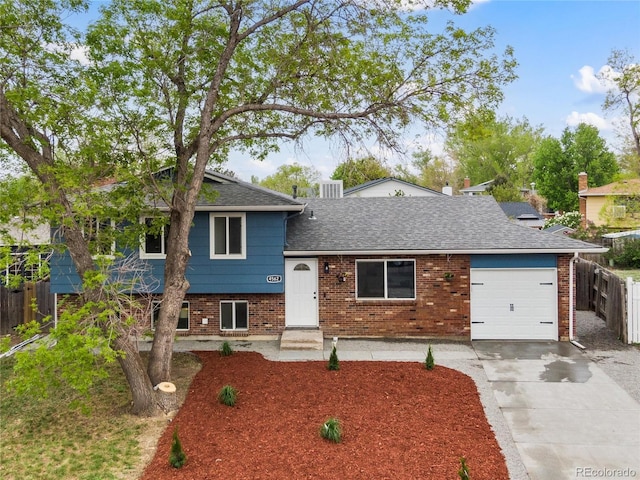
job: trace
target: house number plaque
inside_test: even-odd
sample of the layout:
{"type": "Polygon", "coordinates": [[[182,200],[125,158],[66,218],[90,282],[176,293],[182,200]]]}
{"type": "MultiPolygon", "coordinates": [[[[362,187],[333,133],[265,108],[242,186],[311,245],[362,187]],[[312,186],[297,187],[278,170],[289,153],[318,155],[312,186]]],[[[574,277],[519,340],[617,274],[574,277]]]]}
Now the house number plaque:
{"type": "Polygon", "coordinates": [[[282,276],[280,275],[268,275],[266,278],[267,283],[281,283],[282,281],[282,276]]]}

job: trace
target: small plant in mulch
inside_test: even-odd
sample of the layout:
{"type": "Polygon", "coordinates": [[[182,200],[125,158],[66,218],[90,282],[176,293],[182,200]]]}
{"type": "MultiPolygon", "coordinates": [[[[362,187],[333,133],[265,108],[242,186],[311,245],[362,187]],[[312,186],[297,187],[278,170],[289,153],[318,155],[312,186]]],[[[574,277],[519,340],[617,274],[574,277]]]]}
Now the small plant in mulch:
{"type": "Polygon", "coordinates": [[[320,429],[320,433],[323,438],[335,443],[340,443],[342,438],[342,434],[340,422],[338,418],[331,417],[324,422],[320,429]]]}
{"type": "Polygon", "coordinates": [[[330,370],[336,370],[336,371],[340,369],[336,346],[334,345],[331,352],[329,360],[328,367],[326,367],[330,370]]]}
{"type": "Polygon", "coordinates": [[[237,390],[230,385],[226,385],[221,388],[218,394],[218,398],[219,402],[227,406],[234,406],[236,402],[237,398],[237,390]]]}
{"type": "Polygon", "coordinates": [[[429,346],[427,354],[425,361],[425,368],[428,370],[433,370],[435,366],[435,363],[432,351],[432,347],[430,346],[429,346]]]}
{"type": "Polygon", "coordinates": [[[173,433],[173,438],[169,458],[169,462],[171,466],[177,469],[182,467],[186,463],[187,459],[186,455],[183,450],[180,440],[178,436],[177,426],[173,433]]]}
{"type": "Polygon", "coordinates": [[[469,470],[466,464],[466,460],[465,457],[461,457],[460,459],[460,463],[461,465],[458,474],[461,480],[470,480],[469,470]]]}
{"type": "Polygon", "coordinates": [[[220,349],[220,354],[223,356],[228,356],[232,355],[234,351],[228,341],[224,341],[220,349]]]}

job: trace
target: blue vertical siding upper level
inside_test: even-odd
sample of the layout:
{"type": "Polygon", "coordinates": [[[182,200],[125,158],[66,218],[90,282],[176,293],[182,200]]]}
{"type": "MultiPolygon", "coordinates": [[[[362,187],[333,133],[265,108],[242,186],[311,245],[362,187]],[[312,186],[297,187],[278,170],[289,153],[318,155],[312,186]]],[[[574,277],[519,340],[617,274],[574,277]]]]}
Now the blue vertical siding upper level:
{"type": "MultiPolygon", "coordinates": [[[[284,289],[284,259],[283,255],[287,212],[246,212],[246,259],[230,260],[210,259],[210,222],[209,212],[196,212],[189,238],[189,244],[192,255],[187,266],[186,276],[190,284],[189,293],[282,293],[284,289]],[[268,276],[280,276],[282,281],[275,283],[266,282],[268,276]]],[[[80,282],[68,252],[55,257],[51,263],[51,293],[74,293],[80,291],[80,282]]],[[[163,278],[164,260],[149,259],[144,261],[150,266],[150,275],[155,281],[154,293],[161,293],[164,287],[163,278]]]]}

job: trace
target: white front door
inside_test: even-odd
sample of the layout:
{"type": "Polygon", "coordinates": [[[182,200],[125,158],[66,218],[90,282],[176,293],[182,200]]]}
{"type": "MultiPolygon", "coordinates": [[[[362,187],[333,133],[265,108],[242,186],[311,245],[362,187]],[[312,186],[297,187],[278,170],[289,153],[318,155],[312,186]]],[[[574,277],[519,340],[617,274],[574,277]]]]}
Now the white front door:
{"type": "Polygon", "coordinates": [[[286,259],[285,264],[285,327],[302,327],[313,328],[318,327],[318,299],[317,288],[318,284],[317,259],[303,258],[305,259],[286,259]]]}

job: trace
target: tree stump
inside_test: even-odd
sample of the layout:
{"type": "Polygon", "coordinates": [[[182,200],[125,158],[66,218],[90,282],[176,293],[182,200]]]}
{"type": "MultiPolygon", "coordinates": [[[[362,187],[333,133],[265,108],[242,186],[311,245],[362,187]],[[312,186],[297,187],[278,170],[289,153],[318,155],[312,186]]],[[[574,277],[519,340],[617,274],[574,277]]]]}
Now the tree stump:
{"type": "Polygon", "coordinates": [[[176,391],[176,387],[173,383],[167,382],[161,382],[153,388],[157,393],[157,402],[162,411],[166,414],[172,411],[177,410],[178,406],[176,391]]]}

